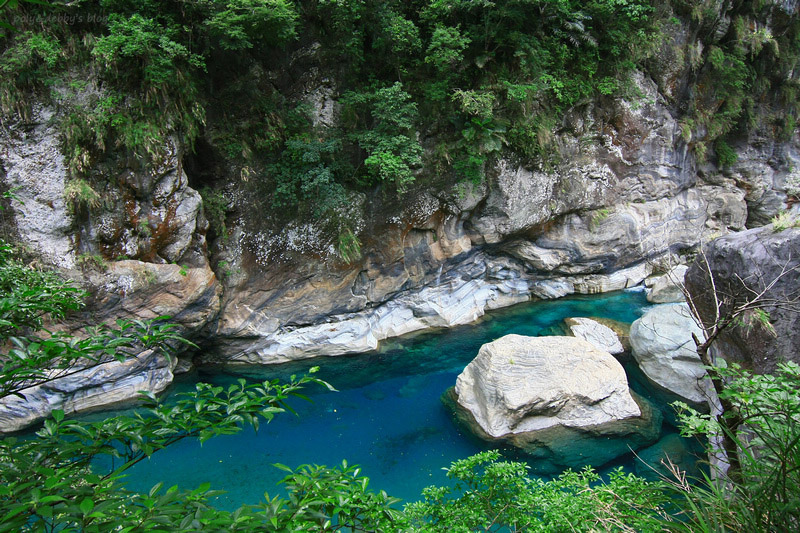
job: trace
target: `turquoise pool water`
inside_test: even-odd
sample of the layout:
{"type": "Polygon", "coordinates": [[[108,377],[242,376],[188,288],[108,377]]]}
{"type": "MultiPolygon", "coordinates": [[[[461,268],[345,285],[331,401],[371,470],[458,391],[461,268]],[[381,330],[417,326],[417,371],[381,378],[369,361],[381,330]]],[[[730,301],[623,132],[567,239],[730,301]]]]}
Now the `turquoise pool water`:
{"type": "MultiPolygon", "coordinates": [[[[363,474],[371,478],[370,486],[407,501],[418,500],[423,487],[447,482],[442,469],[454,461],[487,448],[485,444],[459,431],[440,401],[441,394],[454,384],[457,376],[476,354],[482,344],[509,333],[535,336],[552,334],[565,317],[600,316],[626,322],[636,320],[648,305],[642,292],[628,291],[596,296],[571,297],[553,301],[527,303],[490,313],[478,323],[414,336],[386,343],[379,352],[334,358],[320,358],[301,364],[284,365],[251,373],[249,377],[263,380],[302,372],[311,366],[320,365],[319,377],[331,383],[339,392],[309,389],[310,403],[297,400],[293,403],[298,415],[282,414],[256,432],[249,428],[236,435],[212,439],[203,445],[187,440],[154,455],[130,471],[128,488],[146,491],[159,481],[189,489],[209,480],[213,488],[226,491],[215,503],[230,510],[244,503],[258,503],[266,492],[273,494],[280,491],[275,484],[286,474],[271,465],[278,462],[292,467],[307,463],[337,465],[345,458],[349,464],[361,464],[363,474]]],[[[174,390],[188,389],[198,380],[224,383],[239,377],[203,370],[180,379],[174,390]]]]}

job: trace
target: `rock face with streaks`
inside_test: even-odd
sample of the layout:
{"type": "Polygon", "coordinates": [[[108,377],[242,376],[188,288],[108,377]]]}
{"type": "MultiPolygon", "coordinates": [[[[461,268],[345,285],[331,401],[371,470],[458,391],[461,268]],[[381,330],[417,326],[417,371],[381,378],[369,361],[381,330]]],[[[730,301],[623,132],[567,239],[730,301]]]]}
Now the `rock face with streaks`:
{"type": "Polygon", "coordinates": [[[24,399],[17,396],[9,396],[0,400],[0,434],[22,430],[34,424],[39,423],[56,409],[62,409],[66,415],[78,412],[84,412],[109,407],[117,404],[130,402],[139,397],[139,391],[162,392],[172,383],[174,368],[178,361],[149,350],[123,362],[113,359],[50,382],[23,390],[24,399]]]}
{"type": "MultiPolygon", "coordinates": [[[[68,201],[63,192],[75,180],[67,175],[56,127],[59,117],[56,109],[35,103],[29,124],[2,123],[0,190],[13,189],[23,203],[4,200],[3,224],[47,263],[74,270],[87,257],[100,256],[109,266],[107,273],[80,273],[93,295],[94,320],[172,314],[204,349],[197,361],[234,365],[279,363],[295,359],[372,350],[384,339],[421,329],[469,323],[492,309],[532,299],[617,290],[637,285],[653,273],[654,266],[715,236],[765,222],[786,204],[785,181],[800,165],[799,140],[778,140],[765,133],[736,141],[737,163],[723,167],[699,161],[681,135],[679,95],[669,80],[635,73],[636,99],[608,98],[572,107],[550,133],[553,157],[546,161],[531,161],[503,151],[489,157],[484,182],[467,184],[428,168],[399,198],[364,190],[351,192],[340,214],[361,243],[361,255],[344,262],[336,253],[337,237],[322,220],[271,221],[269,209],[239,172],[224,168],[202,169],[203,156],[184,154],[173,141],[166,141],[159,162],[148,169],[111,154],[87,179],[97,201],[68,201]],[[208,227],[198,190],[210,180],[224,186],[228,232],[207,247],[208,227]]],[[[308,52],[298,83],[315,114],[311,119],[320,129],[337,126],[341,83],[308,52]]],[[[666,65],[663,76],[682,71],[674,65],[666,65]]]]}
{"type": "Polygon", "coordinates": [[[635,448],[655,441],[660,431],[660,418],[650,407],[632,398],[623,368],[609,353],[599,350],[586,341],[572,337],[530,337],[508,335],[482,346],[476,357],[459,376],[453,394],[457,408],[475,433],[488,440],[500,440],[514,445],[537,457],[545,457],[559,465],[600,464],[626,452],[628,444],[635,448]],[[604,446],[590,444],[592,437],[604,437],[604,446]],[[565,441],[573,441],[573,445],[564,446],[565,441]]]}
{"type": "MultiPolygon", "coordinates": [[[[178,265],[148,263],[128,260],[111,263],[103,270],[87,272],[88,279],[95,289],[87,304],[87,311],[58,326],[76,335],[82,335],[82,326],[88,323],[97,323],[97,317],[137,319],[152,319],[167,315],[178,327],[174,332],[189,338],[198,338],[219,312],[221,288],[210,268],[184,268],[178,265]]],[[[21,430],[49,416],[53,409],[62,409],[66,414],[103,408],[116,404],[136,401],[140,391],[161,392],[171,384],[175,373],[188,370],[192,360],[171,357],[148,350],[122,362],[113,359],[45,384],[23,390],[25,400],[13,395],[0,400],[0,434],[21,430]]]]}
{"type": "Polygon", "coordinates": [[[14,225],[22,240],[42,257],[45,262],[64,268],[70,268],[75,265],[76,251],[74,229],[64,194],[66,179],[66,172],[59,146],[58,132],[52,120],[55,114],[55,110],[42,106],[34,106],[31,120],[33,127],[3,130],[3,155],[0,161],[5,172],[3,179],[4,189],[11,190],[18,200],[12,203],[13,220],[3,220],[3,224],[14,225]]]}

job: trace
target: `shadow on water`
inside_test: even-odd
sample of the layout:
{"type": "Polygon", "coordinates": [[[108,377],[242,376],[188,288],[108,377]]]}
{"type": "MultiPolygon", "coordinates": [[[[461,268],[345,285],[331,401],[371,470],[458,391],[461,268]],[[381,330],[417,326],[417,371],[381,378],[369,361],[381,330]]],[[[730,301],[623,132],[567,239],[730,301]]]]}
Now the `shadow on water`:
{"type": "MultiPolygon", "coordinates": [[[[318,376],[334,385],[339,392],[308,390],[312,403],[297,401],[293,405],[298,415],[282,414],[256,433],[249,428],[237,435],[215,438],[201,446],[196,442],[182,442],[133,468],[127,482],[132,490],[147,490],[159,480],[189,488],[210,480],[213,488],[227,491],[215,502],[221,507],[231,509],[243,503],[257,503],[266,490],[273,494],[284,473],[272,466],[275,462],[294,467],[307,463],[337,465],[344,460],[362,466],[362,473],[371,479],[370,486],[409,501],[417,500],[424,486],[447,483],[443,467],[489,447],[457,426],[440,400],[444,391],[454,385],[457,376],[474,357],[482,344],[511,333],[533,336],[556,333],[565,317],[599,316],[629,323],[639,317],[648,305],[642,292],[627,291],[596,296],[580,296],[551,301],[528,303],[492,312],[477,323],[450,329],[434,331],[385,342],[379,351],[359,355],[324,358],[265,368],[238,369],[235,374],[208,367],[178,379],[174,391],[190,389],[199,380],[222,384],[244,376],[250,379],[283,379],[306,372],[311,366],[320,366],[318,376]]],[[[634,460],[629,456],[615,462],[636,470],[634,460]]],[[[645,393],[633,380],[633,388],[645,393]]],[[[514,453],[514,459],[526,459],[514,453]]]]}

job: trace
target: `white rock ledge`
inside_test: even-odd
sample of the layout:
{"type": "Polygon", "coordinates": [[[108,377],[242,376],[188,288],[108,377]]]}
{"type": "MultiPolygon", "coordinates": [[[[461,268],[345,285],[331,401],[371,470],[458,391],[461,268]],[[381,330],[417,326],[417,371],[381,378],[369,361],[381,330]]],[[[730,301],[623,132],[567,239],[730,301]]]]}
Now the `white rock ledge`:
{"type": "Polygon", "coordinates": [[[525,277],[524,272],[514,279],[464,279],[455,277],[439,285],[425,287],[417,292],[404,294],[376,308],[353,314],[332,317],[330,322],[301,327],[292,330],[274,329],[274,322],[267,320],[248,326],[248,338],[253,340],[234,353],[227,354],[222,361],[213,356],[202,362],[223,363],[229,365],[254,365],[275,364],[320,356],[333,356],[365,352],[377,349],[383,340],[431,328],[449,327],[472,323],[484,315],[486,311],[505,307],[527,301],[534,297],[552,299],[576,293],[600,293],[634,286],[642,282],[651,272],[651,265],[645,263],[605,275],[584,275],[543,281],[525,277]]]}

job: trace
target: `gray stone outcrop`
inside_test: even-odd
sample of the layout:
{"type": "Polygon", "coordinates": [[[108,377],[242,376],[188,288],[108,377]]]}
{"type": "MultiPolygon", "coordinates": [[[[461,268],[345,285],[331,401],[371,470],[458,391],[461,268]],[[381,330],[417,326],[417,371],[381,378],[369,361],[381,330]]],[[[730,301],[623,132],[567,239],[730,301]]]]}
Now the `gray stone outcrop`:
{"type": "Polygon", "coordinates": [[[92,366],[65,377],[58,378],[48,383],[22,390],[23,398],[13,395],[0,400],[0,434],[22,430],[47,418],[56,409],[62,409],[66,415],[110,407],[122,403],[128,403],[139,397],[139,391],[162,392],[171,384],[177,359],[171,359],[149,350],[122,362],[113,359],[101,364],[92,366]]]}
{"type": "Polygon", "coordinates": [[[654,303],[679,303],[685,301],[684,291],[684,278],[689,266],[683,265],[676,265],[664,274],[653,279],[648,288],[647,295],[647,301],[654,303]]]}
{"type": "Polygon", "coordinates": [[[800,283],[798,283],[800,267],[800,228],[794,227],[778,231],[771,225],[722,237],[707,244],[686,275],[686,285],[703,322],[710,326],[717,318],[716,300],[720,302],[719,317],[729,316],[733,308],[753,299],[760,293],[761,307],[768,319],[768,324],[761,323],[751,311],[740,317],[742,322],[724,330],[713,346],[715,353],[730,361],[736,361],[760,373],[771,373],[781,361],[800,362],[800,283]],[[713,286],[706,265],[706,260],[714,281],[713,286]],[[714,298],[715,288],[718,298],[714,298]]]}
{"type": "Polygon", "coordinates": [[[630,339],[633,356],[643,373],[657,389],[667,403],[680,400],[706,412],[709,410],[708,400],[713,397],[713,388],[697,353],[692,333],[702,340],[702,331],[695,322],[687,304],[663,304],[649,310],[631,325],[630,339]]]}
{"type": "Polygon", "coordinates": [[[64,194],[67,175],[60,148],[59,134],[53,119],[55,114],[53,109],[37,105],[32,108],[31,128],[1,129],[3,149],[0,161],[5,172],[4,185],[19,200],[13,202],[12,209],[14,224],[21,240],[49,263],[64,268],[70,268],[75,265],[76,251],[73,222],[64,194]]]}
{"type": "Polygon", "coordinates": [[[609,353],[613,355],[618,355],[625,352],[625,348],[617,333],[609,326],[591,318],[577,317],[565,319],[565,323],[571,334],[576,337],[587,341],[598,349],[609,353]]]}

